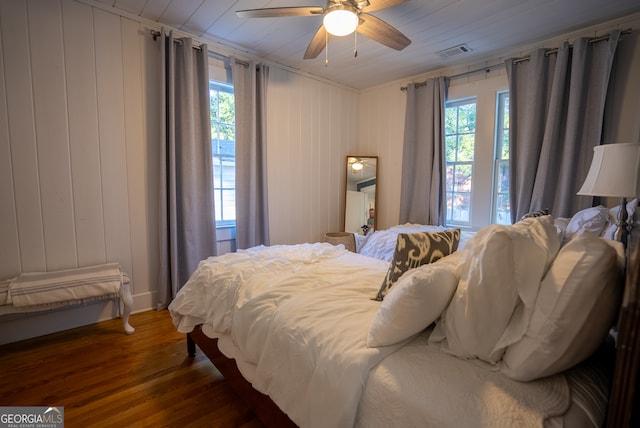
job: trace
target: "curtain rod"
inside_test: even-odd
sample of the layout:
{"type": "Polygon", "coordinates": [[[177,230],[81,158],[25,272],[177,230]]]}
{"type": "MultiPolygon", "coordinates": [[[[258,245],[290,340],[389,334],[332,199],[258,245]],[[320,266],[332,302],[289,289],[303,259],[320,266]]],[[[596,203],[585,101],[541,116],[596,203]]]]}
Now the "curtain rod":
{"type": "MultiPolygon", "coordinates": [[[[230,60],[231,58],[217,52],[212,51],[208,51],[208,55],[215,57],[222,60],[230,60]]],[[[159,36],[160,37],[162,33],[156,30],[149,30],[155,42],[159,36]]],[[[248,68],[250,64],[248,62],[240,60],[236,58],[235,62],[242,65],[246,68],[248,68]]],[[[182,45],[182,40],[178,39],[174,39],[174,42],[182,45]]],[[[196,49],[201,50],[201,46],[195,46],[192,48],[196,49]]]]}
{"type": "MultiPolygon", "coordinates": [[[[497,64],[491,65],[476,69],[461,73],[450,76],[445,76],[445,79],[449,80],[453,80],[465,77],[482,72],[489,73],[494,69],[503,68],[506,66],[502,63],[497,64]]],[[[420,87],[425,85],[428,83],[426,82],[420,82],[415,84],[416,87],[420,87]]],[[[400,88],[403,92],[407,90],[407,86],[403,86],[400,88]]]]}
{"type": "MultiPolygon", "coordinates": [[[[593,44],[602,41],[608,40],[610,36],[608,34],[606,35],[592,38],[588,40],[588,44],[593,44]]],[[[526,62],[526,61],[530,60],[530,56],[525,56],[525,57],[514,59],[513,62],[515,64],[522,62],[526,62]]],[[[545,52],[545,56],[556,54],[558,52],[558,48],[553,48],[555,49],[550,49],[545,52]]],[[[620,32],[620,36],[627,35],[632,33],[632,28],[627,29],[620,32]]],[[[569,47],[573,47],[570,44],[569,47]]]]}
{"type": "MultiPolygon", "coordinates": [[[[461,73],[444,78],[451,80],[457,79],[465,77],[482,72],[488,73],[494,69],[506,67],[504,63],[500,63],[480,68],[461,73]]],[[[609,35],[602,36],[593,38],[588,41],[591,44],[609,39],[609,35]]],[[[514,63],[524,62],[530,59],[530,56],[514,59],[514,63]]],[[[620,35],[627,35],[632,33],[632,29],[631,28],[621,31],[620,35]]],[[[550,55],[558,52],[558,48],[555,49],[551,49],[546,52],[545,51],[545,55],[550,55]]],[[[418,87],[426,85],[426,81],[424,82],[416,83],[415,86],[418,87]]],[[[400,88],[403,92],[407,90],[407,86],[403,86],[400,88]]]]}

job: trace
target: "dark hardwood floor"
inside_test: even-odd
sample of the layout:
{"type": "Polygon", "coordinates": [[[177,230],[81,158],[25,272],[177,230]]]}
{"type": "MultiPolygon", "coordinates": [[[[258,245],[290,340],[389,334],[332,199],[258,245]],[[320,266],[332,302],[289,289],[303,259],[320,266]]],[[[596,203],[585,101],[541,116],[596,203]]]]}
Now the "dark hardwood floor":
{"type": "Polygon", "coordinates": [[[64,406],[66,427],[231,427],[257,428],[264,427],[201,351],[194,359],[187,356],[185,335],[178,333],[172,323],[168,311],[148,311],[132,315],[130,321],[137,331],[132,335],[124,335],[120,319],[113,320],[28,340],[0,346],[0,406],[64,406]]]}

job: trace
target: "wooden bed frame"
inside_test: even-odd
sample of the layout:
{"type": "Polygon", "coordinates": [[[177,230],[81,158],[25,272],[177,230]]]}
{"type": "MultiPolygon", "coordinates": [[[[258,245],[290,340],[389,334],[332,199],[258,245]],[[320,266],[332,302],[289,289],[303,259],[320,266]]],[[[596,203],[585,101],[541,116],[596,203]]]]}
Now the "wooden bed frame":
{"type": "Polygon", "coordinates": [[[614,373],[609,400],[606,428],[623,428],[640,426],[640,394],[636,393],[640,363],[640,226],[636,225],[636,229],[631,231],[626,254],[627,264],[624,293],[618,321],[618,338],[614,373]]]}
{"type": "MultiPolygon", "coordinates": [[[[618,323],[618,335],[613,378],[605,426],[609,428],[627,428],[640,426],[640,394],[636,394],[640,363],[640,228],[631,232],[627,253],[627,270],[625,274],[625,285],[618,323]]],[[[234,360],[226,357],[218,348],[216,339],[209,339],[201,330],[199,326],[186,336],[189,356],[195,356],[196,344],[229,382],[233,388],[249,405],[253,409],[260,420],[268,427],[292,427],[296,426],[288,417],[268,396],[256,391],[241,374],[234,360]]]]}
{"type": "Polygon", "coordinates": [[[196,348],[196,344],[225,378],[230,384],[235,391],[252,409],[263,424],[268,427],[288,428],[298,426],[289,419],[289,418],[268,396],[261,393],[254,389],[251,384],[242,375],[237,367],[235,360],[227,357],[220,351],[217,345],[218,340],[207,337],[201,330],[199,325],[192,332],[187,334],[187,341],[188,353],[191,357],[195,356],[196,348]]]}

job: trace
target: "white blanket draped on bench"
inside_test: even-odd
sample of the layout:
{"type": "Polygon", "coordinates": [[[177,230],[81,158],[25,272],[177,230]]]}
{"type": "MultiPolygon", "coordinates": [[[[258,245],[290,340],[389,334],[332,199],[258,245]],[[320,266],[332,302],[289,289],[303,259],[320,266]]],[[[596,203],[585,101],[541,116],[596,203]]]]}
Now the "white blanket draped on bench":
{"type": "Polygon", "coordinates": [[[79,304],[83,304],[96,300],[112,299],[120,297],[123,304],[123,318],[125,331],[129,334],[135,330],[129,325],[128,320],[133,302],[128,275],[121,270],[119,263],[109,263],[107,264],[48,272],[39,272],[23,273],[14,279],[8,280],[8,291],[5,306],[0,306],[0,313],[12,313],[38,311],[79,304]]]}

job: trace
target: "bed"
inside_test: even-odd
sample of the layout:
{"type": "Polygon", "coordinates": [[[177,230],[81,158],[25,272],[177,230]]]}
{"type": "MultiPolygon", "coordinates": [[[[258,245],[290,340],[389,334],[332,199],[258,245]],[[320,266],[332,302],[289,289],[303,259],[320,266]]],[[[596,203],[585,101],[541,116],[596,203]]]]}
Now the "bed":
{"type": "Polygon", "coordinates": [[[614,212],[597,206],[566,220],[545,215],[531,216],[512,226],[490,226],[460,242],[460,231],[416,225],[403,225],[388,233],[393,249],[374,256],[351,252],[323,243],[253,248],[204,260],[168,308],[179,331],[186,333],[189,353],[193,355],[197,345],[255,410],[266,426],[440,426],[532,426],[547,427],[630,426],[637,373],[637,334],[638,242],[633,233],[626,256],[621,244],[606,238],[614,212]],[[426,243],[419,262],[406,250],[426,243]],[[427,241],[412,242],[418,236],[427,241]]]}

